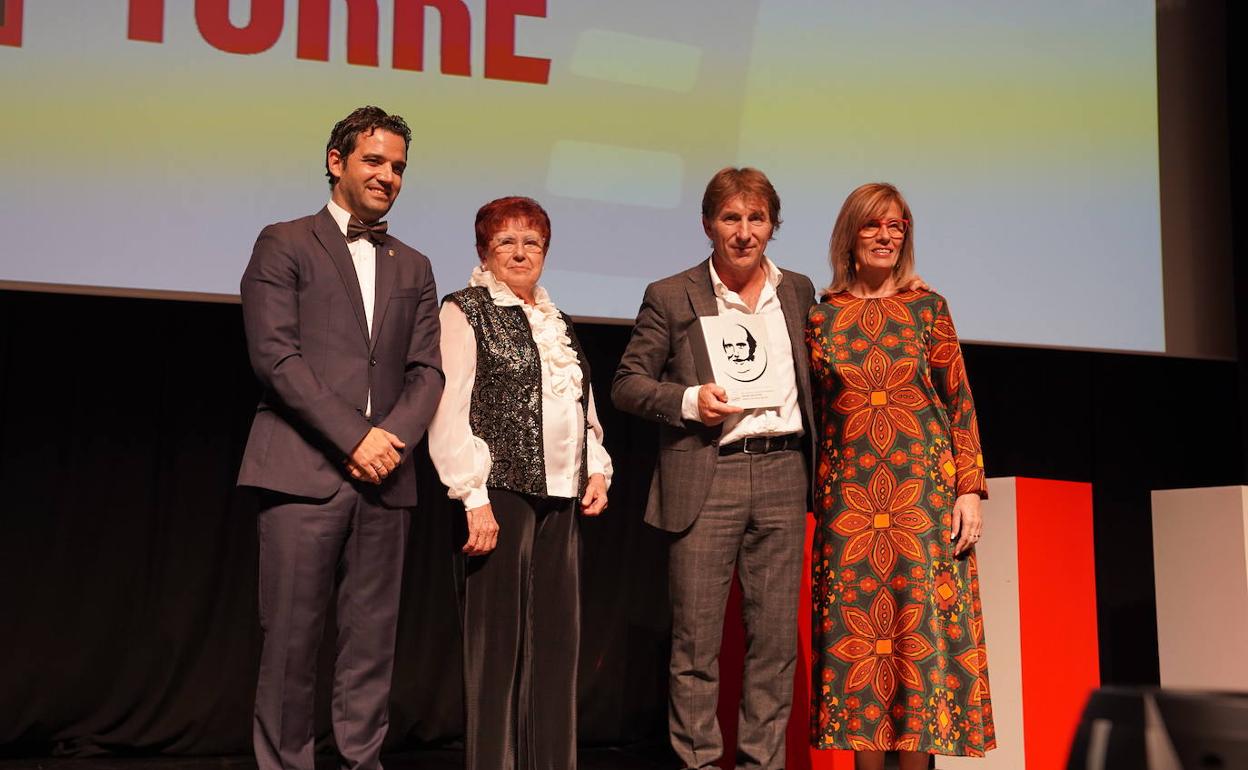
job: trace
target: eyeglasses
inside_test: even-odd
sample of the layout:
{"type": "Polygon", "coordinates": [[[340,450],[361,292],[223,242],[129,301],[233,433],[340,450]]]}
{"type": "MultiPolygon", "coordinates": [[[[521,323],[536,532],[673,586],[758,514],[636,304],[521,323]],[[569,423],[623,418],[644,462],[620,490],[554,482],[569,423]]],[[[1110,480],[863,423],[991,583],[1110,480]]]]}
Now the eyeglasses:
{"type": "Polygon", "coordinates": [[[891,237],[904,237],[908,230],[909,224],[908,220],[902,219],[892,219],[886,220],[874,219],[868,221],[861,226],[859,230],[859,235],[864,238],[871,238],[876,236],[883,226],[891,237]]]}
{"type": "Polygon", "coordinates": [[[507,255],[514,255],[519,249],[529,254],[541,254],[544,250],[544,244],[541,240],[527,239],[522,243],[518,243],[515,239],[509,237],[505,237],[496,241],[492,245],[492,249],[500,254],[507,255]]]}

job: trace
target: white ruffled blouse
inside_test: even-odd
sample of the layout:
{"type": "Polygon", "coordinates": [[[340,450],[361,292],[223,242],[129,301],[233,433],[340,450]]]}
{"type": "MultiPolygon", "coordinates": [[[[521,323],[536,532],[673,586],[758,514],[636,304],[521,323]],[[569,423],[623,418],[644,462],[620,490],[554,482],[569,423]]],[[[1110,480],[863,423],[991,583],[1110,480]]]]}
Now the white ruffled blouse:
{"type": "MultiPolygon", "coordinates": [[[[548,495],[560,497],[576,497],[579,478],[581,447],[588,418],[587,473],[603,473],[609,486],[612,474],[612,463],[602,444],[602,429],[597,417],[592,390],[589,396],[587,419],[581,407],[583,373],[564,321],[543,286],[536,286],[533,305],[527,304],[489,271],[480,267],[474,268],[468,286],[486,288],[496,306],[520,306],[525,314],[538,349],[542,370],[542,415],[544,454],[548,495]]],[[[467,510],[489,503],[486,485],[492,462],[487,444],[470,430],[469,411],[475,378],[477,350],[475,333],[457,303],[444,301],[440,311],[442,364],[446,379],[444,391],[428,431],[430,455],[450,498],[462,500],[467,510]]]]}

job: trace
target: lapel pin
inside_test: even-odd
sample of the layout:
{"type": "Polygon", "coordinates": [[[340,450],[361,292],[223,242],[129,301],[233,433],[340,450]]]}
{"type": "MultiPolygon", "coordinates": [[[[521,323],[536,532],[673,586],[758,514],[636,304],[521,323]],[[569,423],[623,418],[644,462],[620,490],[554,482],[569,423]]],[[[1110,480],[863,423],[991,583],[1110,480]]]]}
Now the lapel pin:
{"type": "Polygon", "coordinates": [[[395,255],[395,251],[393,249],[389,249],[388,252],[388,256],[394,257],[393,256],[395,255]]]}

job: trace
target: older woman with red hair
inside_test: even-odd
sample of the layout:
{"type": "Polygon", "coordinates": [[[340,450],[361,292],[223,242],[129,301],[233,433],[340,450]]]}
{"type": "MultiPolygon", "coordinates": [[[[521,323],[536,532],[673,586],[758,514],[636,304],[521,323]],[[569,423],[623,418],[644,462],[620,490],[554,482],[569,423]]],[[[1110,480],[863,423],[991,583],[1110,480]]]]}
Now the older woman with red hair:
{"type": "Polygon", "coordinates": [[[484,205],[476,216],[476,247],[479,260],[466,287],[445,297],[441,311],[441,348],[447,385],[429,430],[430,454],[449,495],[465,504],[467,528],[463,619],[466,721],[465,750],[467,770],[516,770],[576,767],[576,681],[580,628],[578,513],[595,517],[605,508],[612,467],[604,446],[590,386],[590,369],[569,318],[557,309],[539,282],[551,239],[550,218],[536,200],[507,196],[484,205]]]}

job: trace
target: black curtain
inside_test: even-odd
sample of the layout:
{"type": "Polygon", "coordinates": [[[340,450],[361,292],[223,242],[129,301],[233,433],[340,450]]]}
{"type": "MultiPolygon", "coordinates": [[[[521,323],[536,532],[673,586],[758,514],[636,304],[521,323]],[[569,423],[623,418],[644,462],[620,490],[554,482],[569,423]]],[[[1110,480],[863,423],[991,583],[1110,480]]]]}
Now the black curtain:
{"type": "MultiPolygon", "coordinates": [[[[213,754],[247,753],[257,659],[255,500],[233,484],[258,392],[246,360],[239,306],[0,291],[0,482],[12,491],[0,503],[0,749],[7,754],[89,754],[108,751],[213,754]]],[[[597,326],[586,335],[609,450],[620,467],[608,516],[582,522],[586,558],[581,740],[590,743],[637,743],[663,732],[666,644],[665,546],[637,517],[647,489],[653,430],[610,409],[609,382],[628,329],[597,326]]],[[[422,501],[413,523],[405,577],[388,748],[455,741],[462,729],[456,565],[461,507],[447,500],[422,447],[417,465],[422,501]]],[[[321,734],[328,734],[328,707],[320,708],[321,734]]]]}
{"type": "MultiPolygon", "coordinates": [[[[238,305],[0,291],[0,683],[0,753],[18,755],[98,753],[241,754],[249,752],[251,707],[258,653],[254,500],[232,486],[258,391],[246,360],[238,305]]],[[[1145,684],[1157,682],[1149,489],[1243,482],[1239,367],[1231,362],[973,345],[965,348],[991,476],[1023,475],[1093,482],[1102,676],[1107,683],[1145,684]]],[[[630,331],[625,326],[580,325],[578,329],[593,368],[595,394],[616,468],[610,509],[601,519],[584,521],[584,625],[580,696],[582,744],[621,745],[665,742],[667,626],[665,541],[640,522],[656,444],[655,428],[611,409],[609,382],[630,331]]],[[[455,742],[462,731],[459,638],[455,583],[456,526],[463,513],[445,497],[426,459],[417,464],[423,502],[414,518],[405,579],[389,749],[455,742]]],[[[327,708],[322,708],[321,734],[328,734],[327,708]]]]}

